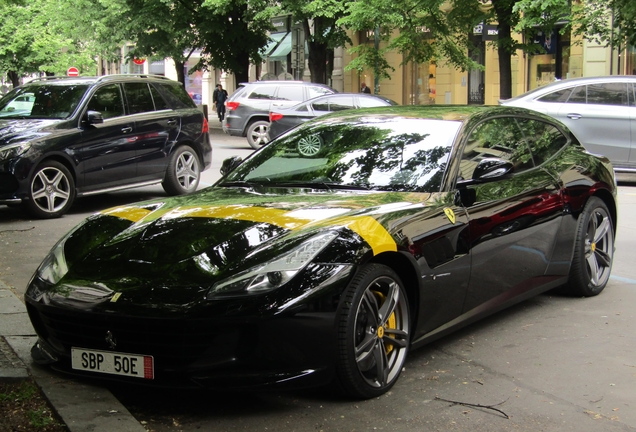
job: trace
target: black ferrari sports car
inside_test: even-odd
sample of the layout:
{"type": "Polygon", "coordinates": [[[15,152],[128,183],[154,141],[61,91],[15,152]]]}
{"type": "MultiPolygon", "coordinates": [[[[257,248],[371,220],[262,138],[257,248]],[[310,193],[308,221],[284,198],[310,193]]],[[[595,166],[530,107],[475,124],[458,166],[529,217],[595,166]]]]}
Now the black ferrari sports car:
{"type": "Polygon", "coordinates": [[[612,264],[617,216],[616,181],[608,159],[588,153],[560,122],[524,109],[501,107],[385,107],[342,112],[313,120],[271,142],[245,160],[227,159],[222,166],[223,177],[213,186],[187,196],[167,198],[109,209],[86,219],[58,242],[31,279],[25,297],[29,315],[39,338],[31,353],[36,361],[75,374],[167,386],[205,386],[213,388],[273,388],[323,385],[334,380],[352,397],[371,398],[387,392],[397,381],[409,351],[485,316],[555,287],[580,297],[598,295],[608,283],[612,264]]]}

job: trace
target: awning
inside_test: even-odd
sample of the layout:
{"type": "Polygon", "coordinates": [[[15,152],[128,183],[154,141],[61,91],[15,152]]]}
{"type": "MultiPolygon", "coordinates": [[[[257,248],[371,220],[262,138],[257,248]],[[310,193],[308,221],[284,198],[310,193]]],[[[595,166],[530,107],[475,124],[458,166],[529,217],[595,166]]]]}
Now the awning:
{"type": "MultiPolygon", "coordinates": [[[[278,44],[267,56],[269,60],[274,61],[284,61],[287,59],[287,55],[291,52],[292,42],[291,31],[282,38],[278,44]]],[[[273,35],[270,36],[273,37],[273,35]]]]}
{"type": "Polygon", "coordinates": [[[265,47],[261,48],[260,52],[262,53],[263,57],[268,57],[272,51],[274,51],[279,45],[282,39],[290,33],[286,32],[280,32],[278,33],[273,33],[269,35],[272,41],[268,43],[265,47]]]}

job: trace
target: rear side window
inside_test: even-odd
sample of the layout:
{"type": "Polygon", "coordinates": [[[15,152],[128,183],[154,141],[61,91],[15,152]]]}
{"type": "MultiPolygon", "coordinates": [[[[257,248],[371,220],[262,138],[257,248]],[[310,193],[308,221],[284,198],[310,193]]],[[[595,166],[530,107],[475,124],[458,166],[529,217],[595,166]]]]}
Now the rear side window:
{"type": "Polygon", "coordinates": [[[123,98],[121,94],[120,87],[118,84],[110,84],[99,88],[91,98],[87,107],[88,110],[96,111],[101,113],[103,118],[105,119],[123,116],[124,114],[123,98]]]}
{"type": "Polygon", "coordinates": [[[249,94],[248,99],[259,99],[270,100],[274,99],[275,92],[276,88],[275,86],[261,86],[257,87],[249,94]]]}
{"type": "Polygon", "coordinates": [[[526,138],[530,146],[535,165],[540,165],[550,158],[564,146],[568,140],[556,127],[550,124],[540,121],[528,119],[518,119],[518,123],[526,138]]]}
{"type": "Polygon", "coordinates": [[[351,109],[355,108],[353,97],[331,97],[323,99],[321,102],[312,104],[313,109],[319,111],[339,111],[344,110],[351,109]]]}
{"type": "Polygon", "coordinates": [[[568,100],[568,103],[586,103],[587,99],[587,91],[586,93],[587,86],[583,85],[584,86],[579,86],[575,88],[575,89],[568,100]]]}
{"type": "Polygon", "coordinates": [[[124,83],[124,89],[129,106],[130,112],[131,114],[147,112],[151,112],[155,110],[152,96],[149,87],[148,83],[124,83]]]}
{"type": "Polygon", "coordinates": [[[305,100],[304,95],[304,87],[300,86],[290,86],[284,85],[286,86],[280,86],[276,98],[277,100],[296,101],[301,101],[305,100]]]}
{"type": "Polygon", "coordinates": [[[545,95],[537,99],[542,102],[550,102],[561,103],[567,101],[572,92],[573,88],[565,88],[567,89],[562,89],[545,95]]]}
{"type": "Polygon", "coordinates": [[[333,93],[334,92],[329,89],[324,87],[316,86],[307,86],[308,94],[308,98],[310,99],[316,97],[333,93]]]}
{"type": "Polygon", "coordinates": [[[154,102],[155,107],[157,110],[161,110],[170,109],[169,105],[167,103],[160,93],[154,86],[150,85],[151,94],[154,102]]]}
{"type": "Polygon", "coordinates": [[[164,92],[162,92],[168,101],[169,104],[175,109],[192,108],[196,108],[195,103],[182,86],[178,83],[159,83],[158,86],[164,92]]]}

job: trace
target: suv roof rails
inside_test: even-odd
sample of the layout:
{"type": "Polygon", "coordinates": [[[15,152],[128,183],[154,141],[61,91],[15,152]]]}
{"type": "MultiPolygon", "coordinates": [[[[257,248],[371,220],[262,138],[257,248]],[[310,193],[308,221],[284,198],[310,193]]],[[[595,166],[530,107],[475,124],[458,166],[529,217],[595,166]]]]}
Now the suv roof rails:
{"type": "Polygon", "coordinates": [[[171,79],[162,75],[150,74],[112,74],[108,75],[105,75],[97,77],[97,81],[104,81],[113,78],[121,79],[122,78],[153,78],[167,80],[171,80],[171,79]]]}
{"type": "Polygon", "coordinates": [[[81,79],[95,79],[96,82],[105,81],[109,79],[136,78],[153,78],[167,80],[172,80],[169,78],[161,75],[149,74],[110,74],[112,75],[94,76],[66,76],[62,75],[58,76],[49,76],[37,77],[27,82],[32,82],[54,80],[62,79],[66,80],[81,79]]]}

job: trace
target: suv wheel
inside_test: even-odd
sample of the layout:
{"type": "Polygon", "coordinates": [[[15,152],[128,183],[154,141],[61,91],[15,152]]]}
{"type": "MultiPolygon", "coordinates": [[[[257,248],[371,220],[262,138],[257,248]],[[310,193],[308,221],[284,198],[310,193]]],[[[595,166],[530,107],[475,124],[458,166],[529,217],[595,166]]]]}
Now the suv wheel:
{"type": "Polygon", "coordinates": [[[35,217],[42,219],[58,218],[67,212],[73,203],[75,196],[75,187],[73,177],[67,168],[61,163],[54,161],[46,161],[37,167],[29,183],[29,199],[25,204],[28,211],[35,217]]]}
{"type": "Polygon", "coordinates": [[[269,122],[261,120],[253,122],[248,126],[246,134],[247,135],[247,139],[251,147],[255,149],[259,149],[263,145],[267,144],[269,141],[268,133],[269,127],[269,122]]]}
{"type": "Polygon", "coordinates": [[[198,158],[195,151],[190,146],[181,146],[171,156],[162,186],[168,195],[184,195],[195,191],[198,186],[200,178],[200,166],[198,158]]]}

